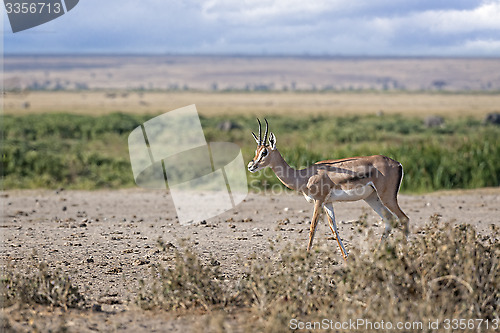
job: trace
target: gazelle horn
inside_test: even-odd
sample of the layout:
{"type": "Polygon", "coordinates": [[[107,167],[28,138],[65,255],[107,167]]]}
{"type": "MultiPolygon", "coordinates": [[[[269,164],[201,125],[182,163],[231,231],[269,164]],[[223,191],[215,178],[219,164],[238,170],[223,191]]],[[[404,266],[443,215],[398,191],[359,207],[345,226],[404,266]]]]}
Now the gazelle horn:
{"type": "Polygon", "coordinates": [[[265,145],[267,140],[268,134],[268,123],[267,119],[265,119],[266,125],[266,130],[265,132],[263,144],[265,145]]]}
{"type": "Polygon", "coordinates": [[[261,123],[259,119],[257,117],[257,120],[259,124],[259,146],[262,145],[262,141],[261,130],[261,123]]]}
{"type": "Polygon", "coordinates": [[[258,145],[259,143],[259,141],[261,140],[259,140],[254,132],[252,132],[252,135],[257,143],[258,145]]]}

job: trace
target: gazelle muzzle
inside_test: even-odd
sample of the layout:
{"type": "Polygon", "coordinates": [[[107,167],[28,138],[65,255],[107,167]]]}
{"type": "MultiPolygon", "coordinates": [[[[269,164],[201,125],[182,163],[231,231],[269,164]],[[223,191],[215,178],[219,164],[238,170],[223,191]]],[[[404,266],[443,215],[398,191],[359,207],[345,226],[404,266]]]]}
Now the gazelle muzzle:
{"type": "Polygon", "coordinates": [[[253,160],[249,162],[248,165],[248,170],[253,173],[257,171],[258,170],[257,166],[256,166],[254,161],[253,160]]]}

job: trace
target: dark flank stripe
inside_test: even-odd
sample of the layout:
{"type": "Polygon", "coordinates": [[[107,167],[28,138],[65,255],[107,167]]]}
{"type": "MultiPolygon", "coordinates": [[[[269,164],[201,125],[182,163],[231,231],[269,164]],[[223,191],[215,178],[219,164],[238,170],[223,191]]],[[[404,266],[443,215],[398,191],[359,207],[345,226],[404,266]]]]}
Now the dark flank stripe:
{"type": "Polygon", "coordinates": [[[363,179],[368,178],[370,175],[370,173],[365,173],[367,174],[362,174],[351,176],[353,177],[346,178],[337,183],[339,184],[343,184],[351,182],[354,182],[363,179]]]}

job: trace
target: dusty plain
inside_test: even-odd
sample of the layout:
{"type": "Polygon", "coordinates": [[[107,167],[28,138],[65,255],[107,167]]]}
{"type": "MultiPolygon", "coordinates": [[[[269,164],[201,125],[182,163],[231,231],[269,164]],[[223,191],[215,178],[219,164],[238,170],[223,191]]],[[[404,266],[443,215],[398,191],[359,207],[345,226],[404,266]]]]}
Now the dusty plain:
{"type": "MultiPolygon", "coordinates": [[[[195,330],[203,315],[141,310],[135,303],[140,280],[149,281],[151,264],[170,265],[174,257],[174,249],[182,249],[182,239],[208,263],[214,258],[221,264],[220,269],[229,280],[237,277],[244,263],[251,260],[277,260],[278,250],[269,250],[269,241],[279,239],[280,247],[289,242],[296,246],[306,248],[312,206],[301,196],[291,193],[277,195],[252,193],[235,209],[208,220],[204,224],[180,225],[176,218],[175,208],[167,192],[130,189],[111,191],[51,191],[45,190],[5,191],[1,198],[5,205],[1,224],[3,239],[1,246],[1,261],[7,262],[20,272],[28,272],[34,261],[46,261],[51,268],[59,268],[70,276],[87,298],[89,308],[85,310],[65,310],[31,305],[21,310],[16,306],[3,310],[3,315],[8,317],[11,326],[24,332],[31,330],[33,322],[43,331],[65,327],[73,331],[148,331],[195,330]],[[162,251],[158,243],[159,238],[173,247],[168,251],[162,251]],[[102,311],[91,311],[99,305],[102,311]]],[[[497,187],[483,190],[440,192],[423,195],[400,195],[400,204],[409,216],[413,233],[430,220],[431,215],[439,214],[442,222],[472,223],[481,234],[488,234],[490,224],[500,224],[500,191],[497,187]]],[[[339,229],[348,249],[357,248],[369,250],[369,242],[377,242],[384,227],[376,214],[363,202],[335,204],[339,229]],[[376,237],[367,240],[365,234],[357,231],[356,222],[363,214],[367,214],[367,222],[376,237]]],[[[338,260],[331,265],[343,265],[343,260],[325,220],[318,227],[315,246],[326,248],[337,253],[338,260]]],[[[234,328],[238,327],[238,317],[235,313],[234,328]]]]}

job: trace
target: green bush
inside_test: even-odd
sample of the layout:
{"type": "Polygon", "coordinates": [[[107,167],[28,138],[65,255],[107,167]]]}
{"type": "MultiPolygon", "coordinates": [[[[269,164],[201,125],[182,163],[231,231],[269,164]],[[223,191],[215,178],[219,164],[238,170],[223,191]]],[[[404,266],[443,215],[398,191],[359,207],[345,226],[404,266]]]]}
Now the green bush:
{"type": "MultiPolygon", "coordinates": [[[[277,136],[279,150],[291,166],[301,168],[321,160],[365,155],[382,154],[400,161],[403,165],[405,174],[401,191],[418,192],[442,189],[471,188],[500,185],[500,127],[490,125],[486,126],[471,118],[447,119],[444,127],[426,128],[421,119],[395,115],[391,116],[356,116],[334,117],[321,116],[269,117],[270,128],[277,136]]],[[[127,143],[128,134],[136,127],[155,115],[134,115],[114,113],[97,117],[67,114],[53,114],[14,116],[8,115],[3,117],[4,140],[2,146],[2,171],[4,175],[4,188],[54,188],[58,187],[79,188],[113,188],[133,186],[134,182],[130,165],[127,143]]],[[[200,117],[207,141],[229,141],[241,145],[246,163],[253,157],[255,143],[250,133],[258,130],[255,118],[247,116],[213,117],[200,117]],[[238,128],[226,132],[218,129],[218,124],[226,120],[234,122],[238,128]]],[[[248,175],[253,188],[264,189],[280,183],[273,174],[262,173],[248,175]]]]}

